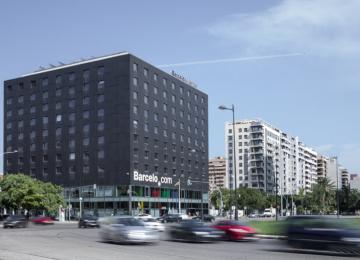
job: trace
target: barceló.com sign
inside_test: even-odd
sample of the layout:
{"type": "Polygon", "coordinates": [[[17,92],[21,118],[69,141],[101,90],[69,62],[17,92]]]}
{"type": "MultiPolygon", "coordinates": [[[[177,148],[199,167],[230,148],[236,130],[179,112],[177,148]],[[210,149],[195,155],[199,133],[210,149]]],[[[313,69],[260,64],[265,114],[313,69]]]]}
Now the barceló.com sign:
{"type": "Polygon", "coordinates": [[[159,177],[154,174],[142,174],[137,171],[134,171],[133,174],[133,179],[134,181],[138,181],[150,183],[167,184],[172,184],[172,178],[170,177],[163,177],[165,176],[159,177]]]}

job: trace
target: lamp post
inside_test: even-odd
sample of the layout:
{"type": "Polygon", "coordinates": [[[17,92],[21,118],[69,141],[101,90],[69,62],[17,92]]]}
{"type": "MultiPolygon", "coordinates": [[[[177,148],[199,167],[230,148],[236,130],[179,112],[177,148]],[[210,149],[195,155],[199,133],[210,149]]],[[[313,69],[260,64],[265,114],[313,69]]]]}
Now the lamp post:
{"type": "Polygon", "coordinates": [[[222,105],[218,107],[221,110],[228,110],[232,111],[233,123],[232,122],[233,128],[233,144],[234,142],[233,149],[233,166],[234,184],[235,202],[235,220],[238,220],[237,205],[237,180],[236,161],[236,143],[235,124],[235,108],[233,104],[232,104],[231,108],[229,108],[225,106],[222,105]]]}
{"type": "Polygon", "coordinates": [[[336,159],[335,164],[336,171],[337,187],[336,193],[337,209],[337,218],[339,218],[339,209],[340,211],[339,202],[339,180],[338,165],[338,159],[339,158],[335,157],[335,161],[336,159]]]}
{"type": "Polygon", "coordinates": [[[202,181],[204,180],[198,181],[194,181],[190,179],[188,179],[187,183],[189,186],[193,184],[191,183],[200,183],[201,187],[201,218],[203,222],[204,220],[204,214],[203,199],[203,184],[205,183],[209,184],[209,182],[207,181],[202,181]]]}

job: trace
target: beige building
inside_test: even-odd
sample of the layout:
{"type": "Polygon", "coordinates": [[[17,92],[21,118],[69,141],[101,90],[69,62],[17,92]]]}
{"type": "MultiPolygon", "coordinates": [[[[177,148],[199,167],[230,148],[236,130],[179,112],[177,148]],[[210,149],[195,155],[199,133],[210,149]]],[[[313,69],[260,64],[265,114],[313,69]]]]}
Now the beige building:
{"type": "Polygon", "coordinates": [[[217,188],[225,188],[226,186],[226,159],[223,157],[216,157],[209,160],[209,165],[208,169],[209,173],[209,189],[210,193],[217,188]]]}

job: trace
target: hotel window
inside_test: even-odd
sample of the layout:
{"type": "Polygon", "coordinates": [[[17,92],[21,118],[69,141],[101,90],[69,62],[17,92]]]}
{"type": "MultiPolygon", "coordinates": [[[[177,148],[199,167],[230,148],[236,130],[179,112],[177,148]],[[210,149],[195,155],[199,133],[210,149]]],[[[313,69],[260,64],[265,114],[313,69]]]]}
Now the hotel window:
{"type": "Polygon", "coordinates": [[[98,78],[101,78],[102,79],[104,75],[105,70],[103,66],[99,67],[98,66],[97,72],[98,78]]]}
{"type": "Polygon", "coordinates": [[[158,80],[158,76],[155,72],[153,76],[154,81],[157,81],[158,80]]]}
{"type": "Polygon", "coordinates": [[[158,127],[156,125],[154,128],[154,133],[157,134],[158,134],[158,127]]]}
{"type": "Polygon", "coordinates": [[[98,117],[104,117],[104,109],[99,109],[97,113],[98,117]]]}
{"type": "Polygon", "coordinates": [[[183,118],[184,116],[184,111],[181,110],[180,113],[180,117],[183,118]]]}
{"type": "Polygon", "coordinates": [[[90,112],[88,111],[83,111],[83,119],[89,119],[90,116],[90,112]]]}
{"type": "Polygon", "coordinates": [[[57,87],[61,85],[62,83],[62,76],[61,75],[57,75],[55,81],[57,87]]]}
{"type": "Polygon", "coordinates": [[[76,73],[73,72],[69,73],[69,78],[68,78],[71,84],[74,80],[75,82],[75,74],[76,73]]]}
{"type": "Polygon", "coordinates": [[[62,129],[61,128],[57,128],[56,131],[56,137],[61,137],[62,133],[62,129]]]}
{"type": "Polygon", "coordinates": [[[105,136],[101,136],[99,137],[98,138],[98,145],[103,145],[105,140],[104,137],[105,136]]]}
{"type": "Polygon", "coordinates": [[[48,85],[48,78],[44,78],[43,80],[42,78],[42,86],[45,87],[48,85]]]}
{"type": "Polygon", "coordinates": [[[175,91],[175,83],[172,82],[171,85],[172,90],[175,91]]]}
{"type": "Polygon", "coordinates": [[[89,83],[85,83],[83,86],[83,92],[85,93],[89,92],[90,88],[90,84],[89,83]]]}
{"type": "Polygon", "coordinates": [[[87,124],[83,126],[83,132],[84,134],[88,134],[90,131],[90,126],[91,125],[87,124]]]}
{"type": "Polygon", "coordinates": [[[36,124],[36,119],[34,118],[33,117],[30,121],[30,126],[35,126],[36,124]]]}
{"type": "Polygon", "coordinates": [[[34,80],[33,79],[30,83],[30,88],[33,89],[36,87],[36,81],[34,80]]]}
{"type": "Polygon", "coordinates": [[[36,99],[36,94],[32,94],[30,97],[31,102],[32,101],[35,101],[36,99]]]}
{"type": "Polygon", "coordinates": [[[69,122],[74,123],[75,121],[75,113],[71,113],[70,115],[69,113],[69,122]]]}
{"type": "Polygon", "coordinates": [[[18,99],[18,103],[23,103],[24,101],[24,96],[19,96],[18,99]]]}
{"type": "Polygon", "coordinates": [[[61,162],[62,160],[62,155],[60,154],[56,154],[56,160],[57,162],[61,162]]]}
{"type": "Polygon", "coordinates": [[[33,143],[31,144],[30,145],[30,151],[35,151],[36,149],[36,145],[37,144],[33,143]]]}
{"type": "Polygon", "coordinates": [[[143,85],[144,91],[148,91],[148,83],[146,82],[145,81],[143,85]]]}
{"type": "Polygon", "coordinates": [[[136,86],[138,85],[138,79],[135,77],[133,77],[133,85],[136,86]]]}
{"type": "Polygon", "coordinates": [[[163,133],[164,137],[167,137],[168,135],[166,128],[165,130],[164,128],[163,133]]]}
{"type": "Polygon", "coordinates": [[[133,72],[137,72],[138,70],[138,64],[137,63],[133,63],[133,72]]]}
{"type": "Polygon", "coordinates": [[[90,101],[90,98],[88,97],[84,97],[83,100],[83,105],[89,105],[90,101]]]}
{"type": "Polygon", "coordinates": [[[97,129],[99,131],[103,131],[104,129],[104,123],[102,122],[98,124],[97,129]]]}
{"type": "Polygon", "coordinates": [[[45,112],[47,112],[49,108],[48,104],[44,104],[42,107],[42,111],[45,112]]]}
{"type": "Polygon", "coordinates": [[[55,108],[57,109],[55,110],[60,110],[62,106],[61,102],[56,102],[55,108]]]}
{"type": "Polygon", "coordinates": [[[18,140],[23,140],[24,136],[24,134],[23,133],[19,133],[18,138],[18,140]]]}
{"type": "Polygon", "coordinates": [[[104,101],[104,95],[102,94],[100,95],[98,95],[97,98],[98,103],[103,103],[104,101]]]}
{"type": "Polygon", "coordinates": [[[154,107],[157,108],[158,106],[158,101],[156,100],[154,100],[154,107]]]}
{"type": "Polygon", "coordinates": [[[70,153],[69,156],[69,160],[75,160],[75,153],[70,153]]]}
{"type": "Polygon", "coordinates": [[[58,175],[62,174],[62,167],[56,167],[56,174],[58,175]]]}
{"type": "Polygon", "coordinates": [[[98,153],[98,157],[99,159],[103,159],[104,157],[104,150],[99,150],[98,153]]]}
{"type": "Polygon", "coordinates": [[[62,90],[61,89],[57,89],[55,95],[56,93],[56,97],[60,97],[62,94],[62,90]]]}
{"type": "Polygon", "coordinates": [[[42,121],[44,125],[47,125],[48,123],[48,117],[46,116],[42,118],[42,121]]]}
{"type": "Polygon", "coordinates": [[[19,121],[18,122],[18,128],[20,129],[24,127],[24,122],[25,121],[21,120],[19,121]]]}
{"type": "Polygon", "coordinates": [[[75,134],[76,129],[75,126],[70,126],[68,130],[68,131],[70,135],[75,134]]]}
{"type": "Polygon", "coordinates": [[[104,81],[99,81],[97,85],[98,90],[100,90],[104,89],[105,83],[104,81]]]}
{"type": "Polygon", "coordinates": [[[75,108],[75,100],[73,99],[74,100],[69,100],[68,104],[69,106],[69,108],[75,108]]]}
{"type": "Polygon", "coordinates": [[[182,107],[184,103],[184,99],[182,98],[180,98],[179,102],[182,107]]]}
{"type": "Polygon", "coordinates": [[[12,127],[12,123],[10,122],[6,124],[6,128],[9,129],[13,128],[12,127]]]}
{"type": "Polygon", "coordinates": [[[90,76],[90,71],[88,70],[84,70],[83,73],[83,79],[85,83],[89,82],[90,76]]]}
{"type": "Polygon", "coordinates": [[[147,77],[148,75],[148,71],[149,73],[148,69],[144,68],[144,76],[147,77]]]}
{"type": "Polygon", "coordinates": [[[89,162],[90,161],[90,157],[89,153],[85,152],[83,154],[83,161],[85,162],[89,162]]]}
{"type": "Polygon", "coordinates": [[[36,107],[34,106],[33,105],[30,109],[30,113],[33,113],[31,114],[36,113],[36,107]]]}
{"type": "Polygon", "coordinates": [[[90,139],[88,138],[84,138],[82,142],[83,146],[88,146],[90,143],[90,139]]]}
{"type": "Polygon", "coordinates": [[[133,128],[136,128],[134,129],[138,128],[138,121],[137,120],[133,120],[133,128]]]}
{"type": "Polygon", "coordinates": [[[144,123],[144,131],[147,132],[149,131],[149,128],[148,123],[144,123]]]}
{"type": "Polygon", "coordinates": [[[147,120],[149,113],[149,111],[148,110],[144,110],[144,118],[146,118],[147,120]]]}
{"type": "Polygon", "coordinates": [[[173,115],[176,115],[176,109],[177,108],[173,107],[171,109],[173,115]]]}
{"type": "Polygon", "coordinates": [[[6,117],[11,117],[12,115],[12,111],[10,110],[11,111],[7,111],[6,115],[8,116],[6,117]]]}
{"type": "Polygon", "coordinates": [[[165,78],[163,78],[163,85],[166,86],[167,84],[167,79],[165,78]]]}
{"type": "Polygon", "coordinates": [[[163,91],[163,98],[166,99],[167,97],[167,92],[165,91],[163,91]]]}
{"type": "Polygon", "coordinates": [[[98,166],[98,173],[100,177],[104,177],[104,168],[100,166],[98,166]]]}
{"type": "Polygon", "coordinates": [[[69,140],[69,147],[70,149],[74,149],[75,147],[75,140],[69,140]]]}
{"type": "Polygon", "coordinates": [[[43,130],[42,133],[42,137],[44,138],[48,137],[48,130],[43,130]]]}
{"type": "Polygon", "coordinates": [[[138,100],[138,92],[134,91],[133,94],[133,98],[134,100],[138,100]]]}
{"type": "Polygon", "coordinates": [[[158,115],[157,113],[154,113],[154,121],[158,121],[159,116],[158,115]]]}
{"type": "Polygon", "coordinates": [[[167,124],[167,117],[165,115],[163,118],[163,124],[167,124]]]}
{"type": "Polygon", "coordinates": [[[163,104],[163,111],[165,111],[166,113],[167,109],[167,104],[163,104]]]}
{"type": "Polygon", "coordinates": [[[148,104],[148,96],[144,96],[144,104],[148,104]]]}
{"type": "Polygon", "coordinates": [[[88,165],[84,165],[83,168],[83,172],[84,174],[88,174],[90,171],[90,167],[88,165]]]}
{"type": "Polygon", "coordinates": [[[61,122],[62,118],[62,115],[56,115],[56,122],[61,122]]]}
{"type": "Polygon", "coordinates": [[[159,88],[155,87],[153,89],[154,94],[157,95],[158,93],[158,89],[159,88]]]}
{"type": "Polygon", "coordinates": [[[204,97],[201,97],[201,102],[203,105],[204,101],[204,97]]]}
{"type": "Polygon", "coordinates": [[[69,95],[72,99],[75,95],[75,88],[73,87],[69,87],[69,95]]]}
{"type": "Polygon", "coordinates": [[[46,155],[43,155],[43,162],[48,162],[48,155],[44,154],[46,155]]]}
{"type": "Polygon", "coordinates": [[[175,129],[176,125],[176,120],[172,120],[172,127],[174,127],[175,129]]]}

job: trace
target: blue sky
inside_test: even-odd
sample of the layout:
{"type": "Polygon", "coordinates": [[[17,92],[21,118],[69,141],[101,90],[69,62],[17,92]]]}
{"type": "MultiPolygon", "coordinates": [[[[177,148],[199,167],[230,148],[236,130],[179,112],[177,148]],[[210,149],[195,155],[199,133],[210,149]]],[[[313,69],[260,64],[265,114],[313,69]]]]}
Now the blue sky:
{"type": "Polygon", "coordinates": [[[0,80],[3,81],[60,61],[67,62],[126,50],[155,65],[186,62],[296,53],[301,55],[278,58],[221,63],[199,64],[169,68],[197,83],[200,89],[209,94],[209,156],[224,155],[224,122],[231,120],[231,114],[217,109],[220,104],[236,106],[236,119],[261,118],[295,136],[299,136],[302,141],[325,155],[338,156],[340,162],[352,172],[360,173],[360,122],[359,118],[360,104],[360,75],[359,71],[360,51],[360,0],[303,0],[200,1],[75,1],[9,1],[1,1],[0,32],[1,37],[0,60],[0,80]]]}

